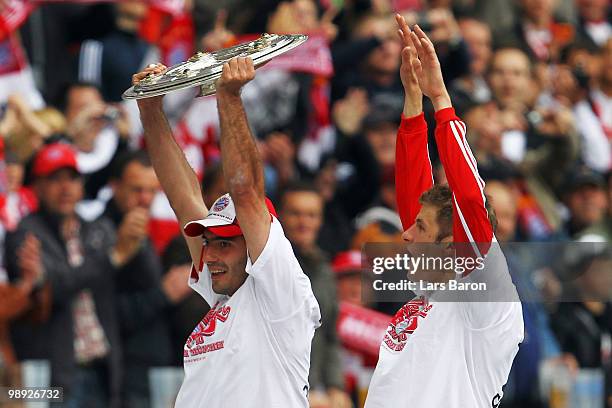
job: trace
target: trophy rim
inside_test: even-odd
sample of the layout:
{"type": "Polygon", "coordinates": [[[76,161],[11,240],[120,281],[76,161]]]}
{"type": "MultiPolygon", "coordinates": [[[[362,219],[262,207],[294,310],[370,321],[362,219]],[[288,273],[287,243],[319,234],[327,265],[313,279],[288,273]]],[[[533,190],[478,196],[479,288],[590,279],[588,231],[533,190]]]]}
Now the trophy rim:
{"type": "MultiPolygon", "coordinates": [[[[126,100],[139,99],[144,99],[164,95],[173,91],[177,91],[214,83],[221,75],[223,64],[219,64],[211,69],[209,73],[195,80],[192,78],[179,79],[156,89],[137,91],[134,85],[127,89],[122,95],[122,99],[126,100]]],[[[302,34],[283,34],[278,37],[288,37],[293,40],[275,49],[271,52],[252,59],[255,64],[255,68],[259,68],[262,64],[277,56],[287,52],[306,42],[309,36],[302,34]]],[[[207,90],[202,89],[199,96],[206,96],[214,94],[216,90],[214,86],[207,90]]],[[[183,65],[187,64],[189,60],[170,66],[167,71],[175,69],[183,65]]],[[[235,45],[237,46],[248,43],[248,42],[235,45]]]]}

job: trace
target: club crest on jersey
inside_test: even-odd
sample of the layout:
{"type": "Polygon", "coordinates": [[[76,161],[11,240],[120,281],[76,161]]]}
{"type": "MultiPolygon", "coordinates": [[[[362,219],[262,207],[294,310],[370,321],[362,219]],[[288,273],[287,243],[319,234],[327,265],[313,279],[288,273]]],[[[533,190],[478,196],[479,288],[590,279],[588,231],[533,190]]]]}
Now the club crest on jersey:
{"type": "Polygon", "coordinates": [[[382,343],[392,351],[402,351],[406,344],[410,336],[418,327],[419,318],[425,318],[432,307],[422,296],[412,300],[400,308],[392,320],[386,332],[382,343]]]}
{"type": "Polygon", "coordinates": [[[231,306],[224,306],[217,309],[217,303],[205,316],[202,320],[194,329],[187,340],[185,346],[187,349],[204,343],[204,338],[212,336],[216,332],[217,322],[223,323],[227,320],[231,311],[231,306]]]}
{"type": "Polygon", "coordinates": [[[216,201],[213,207],[213,212],[220,212],[224,210],[229,204],[230,201],[228,196],[223,196],[216,201]]]}

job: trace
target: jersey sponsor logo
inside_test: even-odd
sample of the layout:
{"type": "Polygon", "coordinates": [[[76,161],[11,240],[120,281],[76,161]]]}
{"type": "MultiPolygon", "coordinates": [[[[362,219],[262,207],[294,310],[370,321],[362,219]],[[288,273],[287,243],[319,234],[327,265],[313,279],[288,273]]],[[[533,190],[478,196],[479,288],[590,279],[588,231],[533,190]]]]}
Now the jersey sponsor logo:
{"type": "MultiPolygon", "coordinates": [[[[227,320],[231,311],[231,306],[226,306],[218,307],[218,301],[213,308],[212,307],[202,320],[194,329],[187,340],[185,345],[184,356],[187,356],[188,351],[204,344],[205,337],[209,337],[215,334],[217,326],[217,322],[223,323],[227,320]]],[[[222,347],[223,342],[218,342],[221,347],[213,348],[207,351],[214,351],[224,347],[222,347]]],[[[189,353],[191,356],[193,353],[189,353]]],[[[211,344],[215,345],[216,343],[211,344]]]]}
{"type": "Polygon", "coordinates": [[[383,344],[392,351],[402,351],[411,335],[417,330],[418,326],[419,318],[425,318],[432,307],[424,297],[419,297],[410,301],[400,308],[392,320],[386,332],[383,340],[383,344]]]}
{"type": "Polygon", "coordinates": [[[492,408],[497,408],[499,407],[501,402],[502,396],[498,393],[493,397],[491,405],[492,403],[492,408]]]}

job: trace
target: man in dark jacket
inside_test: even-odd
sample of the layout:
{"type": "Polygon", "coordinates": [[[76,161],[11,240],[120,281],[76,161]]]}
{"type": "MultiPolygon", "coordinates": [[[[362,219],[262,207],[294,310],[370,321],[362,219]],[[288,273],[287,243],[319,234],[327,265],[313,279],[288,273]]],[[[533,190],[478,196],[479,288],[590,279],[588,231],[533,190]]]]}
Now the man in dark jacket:
{"type": "Polygon", "coordinates": [[[309,381],[311,389],[309,396],[311,407],[324,406],[334,408],[349,408],[350,400],[345,390],[340,357],[339,343],[336,331],[336,324],[338,309],[334,276],[326,254],[316,244],[316,239],[323,220],[323,200],[313,185],[297,183],[287,187],[280,198],[280,217],[287,237],[291,243],[296,256],[304,272],[310,279],[313,292],[321,308],[322,325],[315,333],[312,345],[309,381]]]}
{"type": "Polygon", "coordinates": [[[129,236],[120,237],[116,244],[112,226],[103,220],[91,223],[82,220],[76,213],[74,208],[83,195],[83,180],[77,169],[75,153],[71,146],[63,143],[55,143],[46,146],[38,153],[33,162],[34,191],[40,203],[40,210],[22,219],[15,233],[8,236],[6,241],[7,269],[12,280],[20,275],[20,266],[13,255],[28,236],[35,236],[40,243],[42,277],[37,286],[48,284],[51,288],[52,305],[49,320],[35,325],[25,321],[17,322],[12,329],[13,342],[19,359],[43,359],[51,361],[51,386],[64,387],[64,400],[69,407],[118,407],[121,351],[115,305],[113,274],[133,256],[138,247],[138,242],[129,236]]]}
{"type": "Polygon", "coordinates": [[[588,369],[592,368],[602,370],[605,376],[605,407],[612,407],[612,305],[609,300],[612,284],[612,277],[610,273],[612,269],[612,253],[606,244],[583,242],[567,249],[581,254],[575,256],[576,260],[568,265],[567,272],[575,274],[574,285],[575,294],[568,290],[567,297],[573,302],[561,302],[557,311],[552,318],[552,328],[558,340],[562,350],[575,356],[579,367],[588,369]]]}
{"type": "Polygon", "coordinates": [[[150,367],[170,365],[172,361],[170,340],[166,309],[173,304],[180,301],[191,291],[187,284],[187,278],[190,265],[172,268],[162,277],[162,264],[148,236],[148,224],[150,207],[159,188],[159,183],[148,157],[144,151],[128,152],[119,157],[111,176],[111,186],[114,196],[108,204],[102,217],[111,222],[119,235],[129,235],[139,242],[139,248],[134,257],[115,274],[115,285],[117,293],[117,305],[123,354],[123,377],[122,396],[123,406],[131,408],[150,407],[149,373],[150,367]]]}

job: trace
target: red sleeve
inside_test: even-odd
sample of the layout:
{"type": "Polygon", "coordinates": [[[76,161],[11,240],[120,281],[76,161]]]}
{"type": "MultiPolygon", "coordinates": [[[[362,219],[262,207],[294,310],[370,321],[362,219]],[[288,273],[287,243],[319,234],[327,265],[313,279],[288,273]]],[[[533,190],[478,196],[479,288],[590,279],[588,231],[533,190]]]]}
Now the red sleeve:
{"type": "Polygon", "coordinates": [[[433,176],[427,141],[427,125],[422,112],[420,115],[408,118],[403,116],[398,131],[396,147],[396,163],[395,167],[396,191],[398,210],[404,230],[410,228],[414,223],[421,206],[418,200],[422,194],[433,186],[433,176]]]}
{"type": "Polygon", "coordinates": [[[435,116],[437,125],[435,135],[439,155],[454,199],[453,238],[455,242],[467,242],[480,244],[478,246],[472,245],[474,251],[479,256],[487,252],[493,237],[493,232],[485,205],[484,183],[478,172],[476,161],[466,140],[466,125],[457,117],[453,108],[448,108],[436,112],[435,116]]]}

